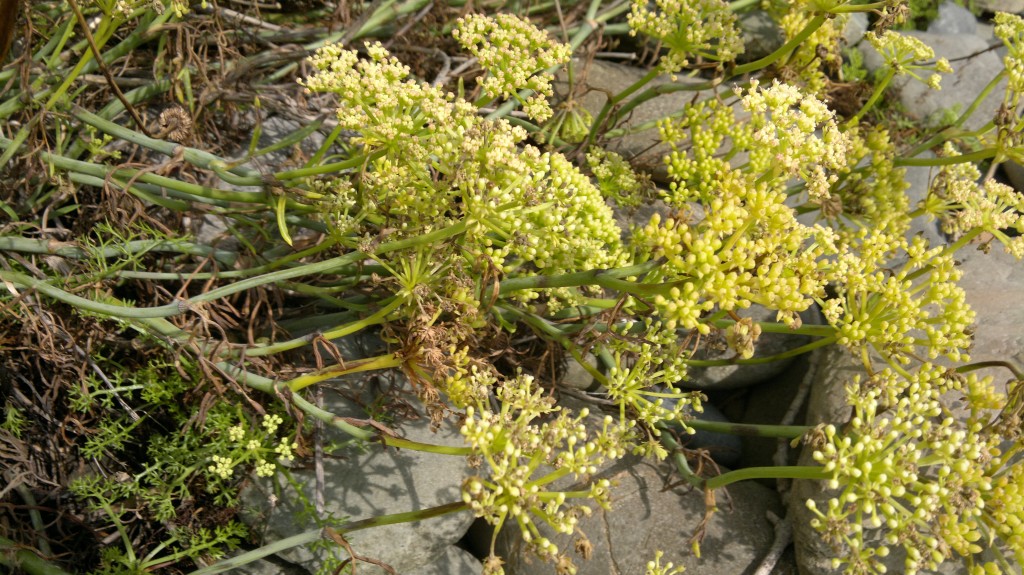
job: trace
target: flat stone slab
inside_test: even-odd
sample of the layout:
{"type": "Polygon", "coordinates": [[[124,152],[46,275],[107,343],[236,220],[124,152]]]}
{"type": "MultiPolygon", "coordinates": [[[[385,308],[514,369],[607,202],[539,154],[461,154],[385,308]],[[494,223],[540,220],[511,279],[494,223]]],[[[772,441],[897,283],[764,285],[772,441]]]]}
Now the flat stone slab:
{"type": "MultiPolygon", "coordinates": [[[[334,526],[346,522],[424,509],[461,501],[461,482],[472,472],[465,467],[465,457],[386,447],[376,443],[357,442],[337,429],[325,430],[324,446],[340,445],[323,458],[324,512],[320,519],[324,524],[334,526]]],[[[355,531],[345,536],[355,553],[385,562],[399,573],[436,574],[431,565],[449,552],[449,548],[465,534],[474,518],[468,510],[413,523],[401,523],[355,531]]],[[[257,533],[263,532],[266,543],[320,527],[312,516],[316,475],[310,466],[291,469],[289,474],[302,493],[301,499],[281,472],[275,475],[273,485],[266,480],[254,480],[254,487],[242,496],[251,510],[246,519],[257,533]],[[270,506],[271,493],[275,494],[276,504],[270,506]]],[[[444,422],[436,433],[431,431],[429,419],[420,415],[419,419],[406,419],[396,424],[396,429],[404,439],[437,445],[464,446],[456,424],[444,422]]],[[[346,559],[348,553],[336,544],[313,548],[296,547],[281,553],[280,557],[314,572],[329,562],[331,553],[346,559]]],[[[328,391],[325,398],[325,409],[339,416],[364,418],[368,415],[353,402],[328,391]]],[[[368,563],[360,563],[356,571],[361,574],[384,574],[385,570],[368,563]]],[[[348,380],[340,385],[369,387],[365,381],[358,384],[348,380]]],[[[416,398],[409,397],[410,405],[418,405],[416,398]]],[[[375,405],[371,400],[362,405],[375,405]]]]}
{"type": "MultiPolygon", "coordinates": [[[[573,556],[581,575],[643,575],[647,561],[652,560],[657,549],[663,551],[662,565],[670,561],[677,566],[684,566],[687,573],[746,574],[755,571],[774,540],[774,529],[767,517],[768,510],[782,517],[785,512],[776,491],[755,482],[741,482],[715,492],[719,511],[713,514],[706,527],[699,558],[692,553],[689,541],[704,519],[706,506],[705,493],[685,487],[666,488],[666,480],[670,478],[668,465],[634,460],[620,462],[598,475],[613,480],[612,511],[595,509],[592,516],[580,518],[580,527],[593,546],[591,559],[586,560],[573,556]]],[[[508,575],[550,575],[554,566],[542,562],[526,552],[517,528],[502,530],[498,540],[499,554],[506,560],[505,571],[508,575]]],[[[572,550],[576,536],[552,535],[548,531],[547,536],[563,550],[572,550]]],[[[773,573],[793,573],[796,569],[779,565],[773,573]]]]}

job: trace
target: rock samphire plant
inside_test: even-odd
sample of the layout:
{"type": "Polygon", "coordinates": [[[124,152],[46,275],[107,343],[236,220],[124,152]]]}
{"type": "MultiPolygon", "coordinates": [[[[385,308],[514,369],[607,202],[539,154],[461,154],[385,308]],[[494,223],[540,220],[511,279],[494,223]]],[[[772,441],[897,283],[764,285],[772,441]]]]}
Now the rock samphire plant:
{"type": "MultiPolygon", "coordinates": [[[[125,111],[153,96],[133,90],[96,113],[74,103],[83,94],[39,74],[25,97],[0,104],[4,118],[32,107],[48,111],[37,124],[12,124],[0,140],[4,162],[31,154],[50,169],[36,204],[92,186],[129,197],[142,213],[225,217],[232,243],[211,247],[154,226],[117,222],[59,243],[24,225],[1,237],[5,307],[24,320],[50,305],[115,328],[120,337],[177,359],[104,386],[95,379],[80,396],[118,398],[153,387],[170,391],[137,399],[150,407],[180,396],[189,385],[166,383],[171,375],[230,387],[260,419],[235,406],[210,408],[208,418],[180,412],[160,425],[181,425],[188,433],[149,450],[160,462],[132,480],[82,479],[75,491],[115,525],[121,547],[106,560],[140,571],[238,540],[234,527],[184,535],[171,528],[165,551],[137,555],[119,507],[129,497],[164,521],[174,516],[174,502],[206,489],[229,507],[245,467],[264,477],[280,472],[278,464],[304,455],[302,422],[319,421],[377,449],[421,449],[469,459],[476,472],[464,480],[460,502],[360,523],[359,528],[468,509],[497,528],[518,530],[532,552],[572,574],[579,559],[544,536],[552,531],[571,534],[592,505],[614,508],[614,486],[591,478],[604,465],[633,453],[664,460],[676,444],[667,427],[719,429],[699,419],[702,395],[684,390],[688,367],[716,364],[692,357],[704,339],[720,333],[734,356],[716,363],[748,364],[780,359],[756,355],[757,339],[766,332],[803,334],[811,339],[787,358],[833,345],[851,350],[863,371],[846,386],[853,419],[818,426],[746,428],[810,446],[815,465],[748,469],[686,480],[710,494],[736,481],[758,478],[820,479],[834,494],[825,505],[809,502],[815,528],[836,548],[835,564],[850,573],[883,573],[887,555],[900,551],[906,574],[961,559],[972,574],[1011,573],[1024,558],[1020,371],[1003,387],[977,375],[969,357],[975,318],[958,283],[957,253],[982,243],[1024,258],[1024,195],[980,173],[977,164],[1021,160],[1024,20],[997,14],[995,35],[1008,48],[1004,71],[977,96],[981,101],[1005,78],[1008,84],[999,114],[977,131],[961,128],[975,106],[940,128],[897,139],[886,130],[884,98],[893,79],[907,75],[937,90],[951,67],[923,43],[892,28],[907,15],[903,3],[808,0],[771,8],[786,41],[766,57],[745,61],[735,16],[750,2],[662,0],[610,3],[593,0],[578,7],[583,16],[556,36],[517,15],[464,14],[449,33],[482,70],[474,85],[426,83],[379,41],[320,43],[300,79],[302,94],[337,111],[276,149],[295,144],[323,125],[328,139],[296,167],[266,174],[144,128],[125,111]],[[342,418],[318,407],[311,392],[329,378],[401,369],[433,420],[458,420],[465,448],[414,443],[382,431],[382,424],[342,418]],[[598,31],[636,36],[661,55],[649,73],[590,113],[568,101],[553,102],[552,74],[565,66],[577,73],[598,31]],[[601,386],[595,407],[572,411],[541,383],[545,375],[501,360],[510,332],[531,334],[584,366],[601,386]],[[693,102],[657,123],[669,185],[660,190],[612,149],[632,110],[661,94],[694,90],[693,102]],[[842,61],[842,29],[854,13],[870,13],[876,25],[866,38],[885,60],[866,99],[842,118],[827,102],[842,61]],[[322,313],[309,336],[293,337],[219,323],[243,295],[253,314],[274,297],[313,302],[322,313]],[[334,339],[371,330],[383,332],[389,351],[355,362],[321,353],[334,339]],[[936,172],[925,200],[912,204],[905,193],[904,166],[933,165],[936,172]],[[624,231],[612,211],[657,201],[666,209],[624,231]],[[914,219],[938,220],[951,242],[937,246],[908,232],[914,219]],[[171,159],[145,167],[117,159],[121,142],[171,159]],[[318,349],[316,370],[280,369],[300,348],[318,349]],[[21,148],[40,124],[60,136],[51,147],[21,148]],[[778,312],[774,322],[755,322],[736,313],[755,304],[778,312]],[[803,324],[800,313],[819,306],[824,325],[803,324]],[[60,256],[46,267],[29,262],[26,254],[60,256]],[[697,78],[692,82],[653,83],[658,76],[697,78]],[[566,491],[564,477],[587,487],[566,491]]],[[[97,26],[83,45],[77,75],[125,44],[141,43],[189,16],[186,7],[96,3],[97,26]]],[[[134,427],[110,423],[90,448],[100,458],[134,427]]],[[[209,574],[282,549],[280,542],[200,569],[209,574]]],[[[289,539],[290,546],[344,535],[345,524],[289,539]]],[[[366,35],[387,16],[420,9],[412,2],[363,20],[366,35]]],[[[194,104],[181,70],[165,89],[194,104]]],[[[78,18],[56,25],[53,44],[72,38],[78,18]]],[[[37,60],[55,70],[57,49],[47,44],[37,60]]],[[[494,551],[482,567],[486,575],[504,572],[494,551]]],[[[649,573],[674,572],[659,556],[646,567],[649,573]]],[[[15,222],[33,208],[4,203],[15,222]]],[[[255,138],[246,159],[259,156],[255,138]]]]}

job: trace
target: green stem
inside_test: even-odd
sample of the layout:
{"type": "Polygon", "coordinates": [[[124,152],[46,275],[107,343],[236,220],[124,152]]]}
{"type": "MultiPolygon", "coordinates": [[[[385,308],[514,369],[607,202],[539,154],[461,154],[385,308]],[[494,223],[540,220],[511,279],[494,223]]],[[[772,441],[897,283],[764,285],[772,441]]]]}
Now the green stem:
{"type": "MultiPolygon", "coordinates": [[[[269,273],[236,282],[210,291],[190,299],[165,305],[145,308],[101,303],[69,293],[46,282],[15,271],[0,270],[0,278],[17,286],[34,289],[47,296],[91,312],[124,319],[165,318],[183,314],[189,311],[192,304],[210,301],[264,285],[307,275],[336,272],[340,269],[366,259],[368,255],[361,252],[354,252],[332,259],[269,273]]],[[[464,233],[466,226],[465,222],[459,222],[450,226],[424,235],[386,243],[379,246],[374,253],[378,255],[420,245],[427,245],[464,233]]]]}
{"type": "Polygon", "coordinates": [[[140,255],[148,252],[175,253],[205,257],[212,257],[226,265],[233,266],[238,257],[237,253],[225,250],[219,250],[206,245],[183,241],[159,240],[132,240],[116,246],[103,246],[87,249],[68,243],[21,237],[0,237],[0,251],[12,251],[26,253],[57,255],[74,259],[86,259],[94,257],[111,258],[123,257],[127,255],[140,255]]]}
{"type": "Polygon", "coordinates": [[[1024,372],[1014,363],[1008,360],[990,360],[961,365],[954,370],[958,373],[968,373],[977,370],[992,367],[1000,367],[1009,370],[1018,381],[1024,382],[1024,372]]]}
{"type": "Polygon", "coordinates": [[[293,391],[298,391],[304,388],[328,379],[335,378],[362,372],[388,369],[402,366],[403,360],[394,354],[386,354],[377,357],[348,362],[343,365],[336,365],[314,373],[302,375],[284,383],[293,391]]]}
{"type": "Polygon", "coordinates": [[[928,158],[898,158],[894,161],[894,165],[899,167],[908,166],[943,166],[969,162],[976,163],[994,157],[999,150],[995,146],[956,156],[951,156],[928,158]]]}
{"type": "MultiPolygon", "coordinates": [[[[454,447],[417,442],[380,433],[375,429],[367,429],[356,426],[343,418],[320,408],[308,401],[298,393],[288,393],[289,401],[308,415],[351,436],[356,439],[366,441],[378,440],[391,447],[449,455],[467,456],[473,452],[470,447],[454,447]]],[[[285,388],[284,384],[262,376],[248,372],[241,368],[224,362],[214,364],[230,377],[252,388],[277,398],[285,388]]]]}
{"type": "Polygon", "coordinates": [[[731,72],[731,76],[740,76],[765,68],[791,53],[795,48],[801,44],[812,34],[823,25],[829,15],[825,14],[818,14],[812,18],[802,30],[785,44],[772,53],[760,59],[734,68],[731,72]]]}
{"type": "Polygon", "coordinates": [[[328,260],[270,273],[240,281],[228,286],[215,289],[191,299],[192,302],[210,301],[236,293],[271,283],[314,274],[337,272],[340,268],[360,262],[372,255],[379,255],[418,246],[432,245],[441,241],[465,233],[466,223],[461,221],[449,226],[423,235],[385,243],[378,246],[372,254],[354,252],[328,260]]]}
{"type": "Polygon", "coordinates": [[[704,480],[690,469],[684,452],[679,444],[671,433],[663,431],[660,436],[660,440],[672,453],[672,459],[680,476],[688,483],[692,486],[698,489],[703,489],[704,485],[704,480]]]}
{"type": "Polygon", "coordinates": [[[823,468],[810,466],[775,466],[771,467],[751,467],[727,472],[716,477],[708,478],[705,482],[705,487],[709,489],[715,489],[741,481],[755,479],[801,479],[824,480],[832,477],[832,472],[826,472],[823,468]]]}
{"type": "Polygon", "coordinates": [[[1004,67],[986,86],[974,100],[968,109],[964,111],[956,121],[951,126],[944,129],[924,143],[918,145],[909,152],[900,156],[907,158],[913,158],[919,155],[923,152],[941,144],[951,139],[950,128],[955,129],[959,129],[973,114],[987,97],[998,85],[1001,80],[1008,74],[1004,67]]]}
{"type": "Polygon", "coordinates": [[[69,293],[46,282],[18,272],[4,270],[0,270],[0,279],[19,287],[33,289],[49,297],[87,311],[103,315],[127,319],[154,318],[164,318],[179,315],[182,311],[177,304],[145,308],[138,308],[126,305],[108,304],[98,302],[69,293]]]}
{"type": "Polygon", "coordinates": [[[853,4],[849,3],[834,7],[829,11],[833,14],[854,13],[863,12],[871,12],[884,9],[888,3],[883,1],[881,2],[877,2],[865,4],[853,4]]]}
{"type": "MultiPolygon", "coordinates": [[[[313,529],[275,542],[245,553],[218,562],[190,573],[189,575],[214,575],[237,569],[265,557],[296,547],[314,542],[328,536],[326,529],[313,529]]],[[[469,509],[468,504],[461,502],[453,502],[421,510],[380,516],[346,523],[333,530],[339,536],[359,530],[387,525],[424,520],[469,509]]],[[[61,573],[51,575],[65,575],[61,573]]]]}
{"type": "Polygon", "coordinates": [[[621,102],[657,77],[662,72],[657,68],[653,68],[637,81],[620,93],[608,99],[591,125],[591,129],[588,139],[588,147],[593,144],[597,137],[597,133],[603,129],[606,118],[615,105],[621,102]]]}
{"type": "Polygon", "coordinates": [[[731,365],[756,365],[769,363],[799,356],[810,352],[816,349],[835,343],[838,336],[832,335],[775,355],[745,359],[733,358],[718,360],[703,360],[689,359],[685,361],[687,365],[695,367],[707,367],[731,365]]]}
{"type": "Polygon", "coordinates": [[[895,77],[896,71],[891,68],[887,68],[885,74],[880,80],[876,82],[873,92],[869,99],[855,115],[847,121],[846,126],[849,129],[856,125],[860,120],[879,100],[891,81],[895,77]]]}
{"type": "MultiPolygon", "coordinates": [[[[319,335],[325,339],[330,340],[354,333],[373,325],[383,323],[390,314],[401,306],[405,300],[399,297],[394,297],[390,302],[371,316],[330,330],[319,335]]],[[[311,340],[309,335],[286,341],[264,346],[253,346],[246,349],[245,355],[254,357],[270,355],[302,347],[308,344],[311,340]]],[[[308,385],[315,382],[310,382],[301,387],[308,385]]]]}
{"type": "Polygon", "coordinates": [[[942,251],[941,255],[954,254],[968,244],[985,231],[983,228],[973,228],[954,243],[947,246],[942,251]]]}
{"type": "MultiPolygon", "coordinates": [[[[501,282],[498,295],[505,295],[519,290],[553,288],[558,287],[576,287],[588,285],[595,285],[604,286],[610,280],[616,280],[620,278],[641,275],[659,267],[663,262],[659,260],[653,260],[643,264],[622,268],[598,270],[590,270],[582,272],[545,276],[532,276],[508,279],[501,282]]],[[[616,283],[616,287],[620,287],[620,284],[616,283]]]]}
{"type": "Polygon", "coordinates": [[[812,428],[807,426],[790,425],[744,424],[693,419],[687,419],[684,423],[688,426],[698,430],[716,433],[723,433],[732,435],[754,437],[770,437],[788,439],[794,439],[802,436],[812,428]]]}
{"type": "Polygon", "coordinates": [[[266,183],[262,175],[249,168],[244,169],[238,168],[226,169],[226,161],[208,152],[198,149],[185,147],[178,143],[155,139],[107,120],[82,108],[76,108],[73,115],[84,123],[112,136],[173,157],[180,150],[185,161],[200,167],[213,170],[225,181],[234,185],[243,186],[260,186],[266,183]]]}
{"type": "Polygon", "coordinates": [[[29,575],[70,575],[69,573],[47,561],[30,549],[0,535],[0,564],[16,570],[20,569],[29,575]]]}
{"type": "Polygon", "coordinates": [[[384,156],[389,151],[385,148],[374,151],[366,156],[361,155],[355,156],[346,160],[334,163],[282,171],[273,174],[273,177],[281,181],[298,179],[318,175],[330,173],[342,172],[359,168],[366,164],[371,162],[384,156]]]}

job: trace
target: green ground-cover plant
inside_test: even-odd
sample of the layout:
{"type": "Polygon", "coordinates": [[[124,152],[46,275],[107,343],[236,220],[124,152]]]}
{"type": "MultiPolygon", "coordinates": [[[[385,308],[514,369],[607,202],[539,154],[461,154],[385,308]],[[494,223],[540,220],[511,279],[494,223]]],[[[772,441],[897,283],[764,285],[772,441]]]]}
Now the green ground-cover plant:
{"type": "MultiPolygon", "coordinates": [[[[12,224],[0,240],[9,322],[56,325],[48,305],[73,312],[66,328],[97,316],[115,319],[119,335],[168,359],[142,363],[78,354],[99,375],[65,394],[68,409],[95,416],[97,431],[75,447],[86,457],[122,459],[136,429],[153,425],[136,412],[160,412],[144,458],[126,481],[92,475],[68,486],[121,540],[103,553],[98,572],[144,571],[175,562],[209,563],[242,535],[230,519],[208,529],[174,530],[138,550],[118,509],[132,501],[154,522],[171,522],[198,490],[230,510],[244,468],[266,477],[301,450],[304,421],[317,420],[365,441],[473,458],[480,472],[464,481],[462,502],[330,526],[205,567],[196,573],[214,573],[295,544],[333,544],[349,530],[468,509],[497,527],[518,529],[532,550],[569,574],[577,569],[569,550],[557,548],[537,526],[571,534],[590,504],[614,505],[605,480],[571,492],[556,487],[567,475],[585,481],[607,462],[634,453],[665,459],[678,445],[666,427],[722,429],[696,417],[704,397],[683,389],[688,367],[775,361],[755,355],[756,340],[765,332],[801,333],[812,340],[786,356],[842,345],[860,357],[865,372],[848,386],[854,420],[816,428],[747,426],[747,431],[813,444],[816,466],[743,469],[699,478],[674,456],[686,480],[710,493],[737,480],[782,477],[825,480],[839,493],[815,521],[850,573],[877,573],[893,547],[905,549],[908,574],[961,556],[975,573],[1009,572],[1024,556],[1019,533],[1024,501],[1017,491],[1021,373],[1001,393],[968,362],[974,316],[957,281],[956,253],[986,234],[1020,260],[1023,255],[1024,197],[979,173],[974,163],[1019,159],[1022,20],[999,14],[995,33],[1009,48],[1005,69],[952,123],[913,141],[894,142],[884,125],[867,124],[895,76],[908,75],[937,89],[950,66],[917,41],[887,29],[906,13],[902,2],[803,1],[774,12],[788,40],[775,53],[743,64],[735,13],[750,6],[714,0],[604,3],[592,0],[552,34],[517,16],[465,14],[441,25],[480,66],[482,76],[446,87],[425,81],[381,42],[351,42],[421,7],[383,3],[346,31],[315,38],[297,56],[240,59],[223,43],[217,67],[169,59],[174,26],[203,22],[201,6],[85,5],[69,16],[45,5],[27,16],[50,34],[21,69],[0,72],[21,91],[0,104],[0,116],[26,118],[0,135],[1,162],[46,166],[47,178],[24,178],[25,192],[0,198],[12,224]],[[272,174],[241,166],[283,146],[260,147],[257,128],[242,158],[200,144],[202,134],[179,119],[174,142],[134,110],[161,93],[173,94],[192,123],[214,115],[196,89],[199,79],[245,65],[259,71],[251,84],[254,110],[268,106],[272,82],[304,66],[293,95],[330,106],[330,112],[284,140],[299,160],[272,174]],[[432,418],[459,417],[465,448],[414,443],[324,411],[313,401],[312,386],[343,375],[397,369],[409,376],[432,418]],[[593,115],[552,108],[551,73],[593,42],[601,25],[661,42],[659,64],[593,115]],[[658,123],[670,183],[661,191],[605,146],[623,133],[622,124],[641,102],[694,84],[651,84],[658,75],[705,77],[693,104],[658,123]],[[587,427],[589,410],[570,411],[541,385],[544,371],[510,363],[503,348],[511,331],[529,331],[592,371],[610,408],[587,427]],[[879,25],[867,39],[886,59],[869,96],[842,118],[824,100],[841,62],[841,26],[851,12],[873,12],[879,25]],[[97,112],[77,80],[156,38],[157,66],[174,68],[166,84],[112,95],[97,112]],[[391,347],[382,355],[354,361],[321,352],[336,338],[382,328],[391,347]],[[332,312],[302,323],[313,335],[296,337],[252,317],[299,303],[332,312]],[[183,217],[223,216],[231,242],[204,246],[163,222],[184,223],[183,217]],[[1001,114],[975,133],[960,128],[1002,77],[1010,80],[1001,114]],[[612,206],[641,205],[657,197],[672,211],[635,224],[625,240],[612,206]],[[923,204],[909,205],[903,177],[906,164],[939,167],[923,204]],[[938,247],[906,234],[912,218],[938,218],[954,240],[938,247]],[[702,337],[719,332],[735,357],[713,361],[690,357],[702,337]],[[735,312],[757,303],[777,312],[776,322],[743,321],[735,312]],[[964,399],[971,416],[954,419],[938,400],[946,392],[964,399]],[[315,348],[316,369],[295,369],[296,349],[315,348]],[[321,126],[328,139],[307,154],[296,146],[321,126]],[[820,305],[828,324],[803,326],[799,313],[820,305]],[[203,390],[215,405],[166,406],[203,390]],[[74,216],[81,219],[60,242],[47,229],[74,216]],[[57,56],[73,38],[78,62],[68,71],[57,56]],[[85,35],[85,16],[99,18],[97,30],[85,35]],[[915,157],[926,148],[942,151],[934,160],[915,157]],[[97,189],[99,201],[69,198],[97,189]],[[588,351],[600,359],[602,370],[583,361],[588,351]]],[[[492,549],[484,573],[503,571],[492,549]]],[[[655,557],[648,572],[672,572],[655,557]]]]}

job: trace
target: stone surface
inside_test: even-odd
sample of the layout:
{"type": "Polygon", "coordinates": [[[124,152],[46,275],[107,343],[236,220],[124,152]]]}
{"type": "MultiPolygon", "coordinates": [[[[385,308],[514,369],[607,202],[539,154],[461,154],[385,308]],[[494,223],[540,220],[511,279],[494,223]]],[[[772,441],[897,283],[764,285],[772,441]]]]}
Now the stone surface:
{"type": "MultiPolygon", "coordinates": [[[[972,361],[1000,359],[1013,361],[1018,365],[1024,364],[1024,307],[1019,304],[1024,295],[1024,264],[1003,251],[1000,245],[994,243],[988,255],[968,246],[957,253],[964,275],[959,284],[966,290],[968,302],[977,314],[977,327],[972,355],[972,361]]],[[[812,425],[822,422],[830,422],[839,425],[849,420],[851,410],[846,403],[843,386],[864,371],[858,359],[839,347],[821,351],[809,400],[807,424],[812,425]]],[[[794,538],[798,559],[803,575],[838,575],[841,571],[831,569],[832,550],[821,541],[819,534],[809,527],[810,513],[803,504],[807,498],[814,498],[821,508],[832,495],[823,490],[821,482],[795,481],[791,509],[794,514],[794,538]]],[[[978,373],[993,376],[997,389],[1003,392],[1010,375],[1005,369],[989,368],[978,373]]],[[[890,572],[902,572],[902,565],[895,552],[890,560],[890,572]]],[[[959,573],[959,563],[951,562],[943,573],[959,573]]],[[[806,449],[801,462],[811,462],[806,449]]]]}
{"type": "MultiPolygon", "coordinates": [[[[1002,69],[1002,61],[988,49],[988,44],[980,38],[972,35],[941,35],[912,31],[905,33],[916,37],[933,48],[937,57],[946,57],[952,64],[954,73],[942,75],[941,90],[933,90],[923,83],[908,76],[897,76],[888,89],[896,91],[906,114],[913,119],[925,122],[933,122],[946,110],[957,110],[957,116],[968,108],[979,93],[1002,69]]],[[[975,130],[983,126],[993,118],[1002,101],[1007,86],[1004,79],[985,99],[963,126],[966,130],[975,130]]],[[[882,62],[881,56],[868,43],[863,43],[865,67],[870,71],[878,69],[882,62]]]]}
{"type": "MultiPolygon", "coordinates": [[[[709,391],[741,388],[759,383],[777,375],[789,364],[790,358],[762,364],[732,365],[690,368],[688,380],[679,384],[687,388],[709,391]]],[[[755,347],[755,357],[767,357],[777,355],[794,349],[808,342],[806,337],[794,334],[763,332],[755,347]]],[[[736,354],[724,346],[724,331],[718,337],[722,342],[704,341],[692,358],[700,360],[723,360],[733,358],[736,354]]],[[[760,322],[776,322],[777,312],[756,305],[744,310],[738,310],[738,315],[742,317],[751,317],[760,322]]],[[[801,314],[803,321],[808,324],[820,323],[815,307],[801,314]]]]}
{"type": "MultiPolygon", "coordinates": [[[[565,370],[559,382],[560,385],[579,391],[587,391],[595,389],[599,384],[595,381],[594,376],[576,361],[571,355],[566,358],[565,370]]],[[[583,358],[591,366],[598,369],[598,362],[596,357],[588,352],[583,358]]]]}
{"type": "MultiPolygon", "coordinates": [[[[405,572],[400,575],[479,575],[482,569],[481,563],[470,552],[453,545],[446,548],[443,553],[428,563],[405,572]]],[[[295,564],[289,563],[276,557],[273,561],[262,559],[232,569],[231,573],[238,575],[313,575],[315,572],[295,564]]],[[[356,572],[363,573],[363,567],[359,567],[356,572]]]]}
{"type": "Polygon", "coordinates": [[[862,39],[868,28],[868,16],[864,13],[858,12],[851,15],[843,32],[843,40],[847,46],[853,46],[859,43],[862,39]]]}
{"type": "MultiPolygon", "coordinates": [[[[1001,244],[992,242],[990,253],[985,254],[969,245],[958,253],[963,276],[959,284],[967,291],[967,301],[977,314],[974,346],[971,352],[971,361],[1009,360],[1021,367],[1024,363],[1024,264],[1005,252],[1001,244]]],[[[977,372],[983,375],[992,375],[997,385],[1004,384],[1010,375],[1006,369],[988,368],[977,372]]]]}
{"type": "MultiPolygon", "coordinates": [[[[657,549],[665,553],[662,561],[684,566],[687,574],[748,574],[754,571],[773,541],[773,527],[767,518],[767,510],[781,516],[784,512],[777,493],[773,490],[752,482],[737,483],[715,493],[719,511],[710,518],[701,547],[701,558],[694,556],[688,543],[705,516],[705,498],[703,492],[683,488],[663,489],[670,475],[668,468],[650,462],[620,462],[598,475],[614,481],[611,512],[598,509],[589,517],[581,518],[580,526],[593,546],[592,557],[587,561],[573,557],[581,575],[640,575],[657,549]]],[[[499,536],[500,554],[506,559],[505,572],[509,575],[552,574],[553,566],[528,557],[516,529],[505,529],[499,536]]],[[[548,536],[563,549],[573,549],[574,536],[548,536]]],[[[783,562],[776,566],[774,574],[793,573],[794,566],[783,562]]]]}
{"type": "MultiPolygon", "coordinates": [[[[662,158],[668,151],[668,147],[660,142],[656,125],[649,123],[673,115],[678,115],[697,95],[691,90],[684,90],[658,96],[637,107],[624,122],[625,127],[638,130],[609,142],[608,148],[633,161],[634,166],[651,172],[656,179],[664,180],[667,174],[662,158]]],[[[645,70],[635,67],[595,60],[591,63],[585,76],[577,71],[576,80],[583,83],[589,90],[577,99],[596,118],[608,98],[625,90],[645,75],[645,70]]],[[[692,86],[701,82],[680,77],[677,83],[664,76],[659,76],[646,86],[653,87],[671,84],[692,86]]],[[[554,83],[557,100],[564,100],[568,89],[566,72],[561,72],[554,83]]],[[[700,99],[710,97],[709,92],[699,94],[700,99]]]]}
{"type": "MultiPolygon", "coordinates": [[[[357,445],[346,435],[332,428],[326,431],[324,444],[342,446],[324,457],[324,519],[332,523],[424,509],[461,500],[460,488],[463,478],[469,474],[463,457],[384,447],[374,443],[357,445]]],[[[400,523],[353,532],[346,537],[356,553],[384,561],[400,573],[421,573],[417,569],[425,569],[465,534],[473,518],[468,511],[411,523],[400,523]]],[[[301,501],[280,473],[273,478],[279,483],[273,488],[266,480],[254,480],[255,487],[244,494],[243,499],[252,510],[246,520],[265,533],[265,543],[317,528],[317,523],[311,519],[307,503],[301,501]],[[270,510],[266,502],[272,489],[277,493],[277,504],[270,510]]],[[[402,421],[396,427],[403,438],[438,445],[462,446],[463,442],[456,425],[446,421],[436,433],[430,431],[428,418],[411,419],[398,415],[402,421]]],[[[279,554],[282,558],[314,571],[326,561],[328,550],[322,549],[293,548],[279,554]]],[[[341,398],[337,393],[327,392],[324,409],[343,417],[367,417],[367,413],[351,401],[341,398]]],[[[290,470],[293,479],[300,487],[307,502],[314,501],[315,474],[312,466],[290,470]]],[[[361,404],[387,410],[375,399],[382,396],[367,391],[368,381],[352,379],[332,386],[352,388],[363,399],[361,404]]],[[[373,565],[359,564],[358,573],[375,575],[384,571],[373,565]]],[[[416,398],[408,398],[411,405],[418,405],[416,398]]],[[[336,546],[334,550],[346,557],[345,552],[336,546]]],[[[449,572],[427,570],[422,573],[449,572]]],[[[379,420],[383,414],[374,413],[379,420]]]]}
{"type": "Polygon", "coordinates": [[[981,11],[990,13],[999,12],[1006,12],[1017,13],[1024,12],[1024,0],[973,0],[974,6],[981,11]]]}
{"type": "Polygon", "coordinates": [[[403,575],[479,575],[483,569],[479,560],[467,551],[453,545],[446,548],[445,552],[434,561],[428,564],[403,573],[403,575]]]}
{"type": "MultiPolygon", "coordinates": [[[[706,451],[718,464],[727,467],[734,467],[739,461],[743,452],[743,443],[741,438],[736,435],[699,430],[695,434],[681,436],[683,446],[689,449],[698,449],[706,451]]],[[[730,423],[729,419],[716,407],[712,403],[704,402],[702,413],[690,413],[694,418],[712,422],[721,422],[730,423]]]]}
{"type": "MultiPolygon", "coordinates": [[[[909,206],[911,211],[915,210],[919,204],[927,198],[930,182],[937,172],[936,168],[924,166],[907,166],[905,180],[909,185],[906,191],[909,206]]],[[[919,217],[912,220],[907,237],[919,234],[926,238],[932,246],[941,245],[947,243],[947,239],[941,230],[938,219],[929,220],[923,217],[919,217]]],[[[931,158],[935,155],[929,151],[917,156],[921,158],[931,158]]]]}
{"type": "Polygon", "coordinates": [[[1024,190],[1024,166],[1023,166],[1011,160],[1001,164],[1001,165],[1011,185],[1019,192],[1024,190]]]}
{"type": "Polygon", "coordinates": [[[977,27],[977,21],[974,15],[966,8],[948,0],[939,6],[938,15],[929,25],[927,31],[932,34],[975,34],[977,27]]]}
{"type": "Polygon", "coordinates": [[[741,32],[743,42],[745,49],[744,53],[737,59],[741,62],[748,62],[757,60],[770,54],[782,46],[785,42],[783,32],[776,22],[763,10],[752,10],[739,15],[737,25],[741,32]]]}

